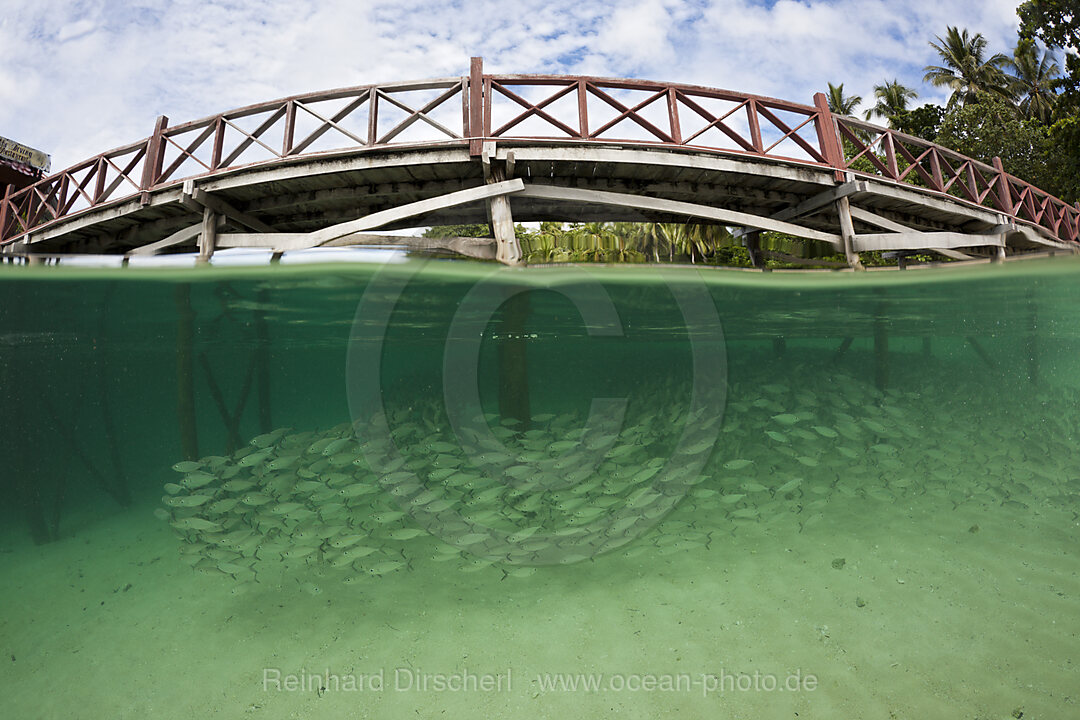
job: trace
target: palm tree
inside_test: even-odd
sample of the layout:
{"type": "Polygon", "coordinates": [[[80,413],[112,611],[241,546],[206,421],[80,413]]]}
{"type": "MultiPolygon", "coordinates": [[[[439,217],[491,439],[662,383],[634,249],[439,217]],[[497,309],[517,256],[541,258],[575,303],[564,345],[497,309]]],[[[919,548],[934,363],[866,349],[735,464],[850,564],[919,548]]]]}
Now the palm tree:
{"type": "Polygon", "coordinates": [[[890,128],[895,128],[895,118],[908,110],[908,101],[916,99],[919,95],[916,91],[901,84],[895,79],[882,84],[874,86],[874,95],[877,101],[874,107],[866,111],[865,118],[868,122],[874,114],[884,118],[888,121],[890,128]]]}
{"type": "Polygon", "coordinates": [[[827,94],[829,108],[832,113],[843,115],[852,115],[855,109],[862,101],[862,97],[858,96],[844,97],[843,83],[836,85],[828,83],[829,90],[827,94]]]}
{"type": "Polygon", "coordinates": [[[1007,66],[1008,58],[999,52],[986,59],[987,40],[979,33],[970,36],[966,29],[961,30],[956,27],[948,27],[945,37],[937,36],[937,41],[929,44],[940,54],[943,65],[926,65],[924,80],[936,86],[947,86],[953,91],[948,102],[950,107],[956,102],[966,103],[975,100],[979,92],[989,92],[1011,99],[1008,79],[1002,69],[1007,66]]]}
{"type": "Polygon", "coordinates": [[[1013,80],[1014,91],[1019,100],[1019,108],[1025,117],[1036,119],[1045,124],[1049,124],[1053,111],[1055,96],[1051,89],[1060,74],[1060,70],[1051,51],[1041,52],[1033,42],[1022,42],[1014,49],[1014,58],[1006,63],[1015,76],[1013,80]]]}

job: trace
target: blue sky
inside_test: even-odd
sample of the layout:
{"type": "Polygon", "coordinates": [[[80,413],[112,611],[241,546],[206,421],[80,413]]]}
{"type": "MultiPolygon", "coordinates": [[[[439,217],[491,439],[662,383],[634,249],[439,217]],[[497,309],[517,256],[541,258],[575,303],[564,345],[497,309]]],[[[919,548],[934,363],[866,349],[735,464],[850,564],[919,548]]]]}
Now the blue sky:
{"type": "Polygon", "coordinates": [[[236,107],[302,92],[368,83],[466,74],[470,55],[483,55],[487,72],[590,74],[682,82],[763,94],[806,103],[829,82],[844,82],[846,92],[871,98],[873,85],[895,77],[920,91],[920,101],[943,102],[944,92],[922,84],[923,66],[937,61],[929,41],[953,24],[987,36],[992,52],[1010,52],[1016,37],[1016,0],[833,0],[829,2],[726,0],[629,0],[625,2],[592,2],[588,0],[485,0],[449,2],[422,0],[216,0],[0,0],[0,134],[52,154],[54,171],[149,134],[159,113],[177,124],[236,107]]]}

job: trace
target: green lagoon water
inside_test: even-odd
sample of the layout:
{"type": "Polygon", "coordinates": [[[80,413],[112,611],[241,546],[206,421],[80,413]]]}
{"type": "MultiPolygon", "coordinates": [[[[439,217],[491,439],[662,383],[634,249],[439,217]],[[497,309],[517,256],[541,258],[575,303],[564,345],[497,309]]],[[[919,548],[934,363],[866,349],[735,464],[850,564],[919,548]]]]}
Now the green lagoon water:
{"type": "Polygon", "coordinates": [[[1080,312],[1080,263],[1067,259],[948,270],[852,274],[758,274],[694,268],[622,267],[500,269],[484,264],[414,259],[407,262],[171,271],[4,268],[0,276],[0,410],[4,427],[0,476],[0,718],[238,717],[727,717],[1064,718],[1080,715],[1080,312]]]}

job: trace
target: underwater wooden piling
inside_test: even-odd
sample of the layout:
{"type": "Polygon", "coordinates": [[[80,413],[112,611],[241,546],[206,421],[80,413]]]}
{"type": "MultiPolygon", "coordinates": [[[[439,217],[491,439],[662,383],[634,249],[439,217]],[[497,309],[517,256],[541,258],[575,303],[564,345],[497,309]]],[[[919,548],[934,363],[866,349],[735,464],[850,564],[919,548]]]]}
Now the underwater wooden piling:
{"type": "MultiPolygon", "coordinates": [[[[51,426],[61,437],[69,451],[82,465],[84,470],[93,478],[96,484],[123,507],[129,507],[131,502],[126,483],[118,487],[116,482],[111,481],[99,470],[81,444],[76,432],[58,412],[45,394],[41,394],[38,398],[50,420],[51,426]]],[[[59,531],[60,510],[65,492],[64,475],[60,474],[57,481],[53,486],[53,503],[50,516],[45,516],[46,526],[50,533],[49,541],[57,539],[59,531]]],[[[41,486],[36,482],[34,491],[40,497],[41,486]]]]}
{"type": "Polygon", "coordinates": [[[1039,363],[1038,322],[1037,307],[1034,300],[1033,291],[1029,290],[1027,294],[1027,301],[1029,313],[1028,320],[1028,332],[1026,342],[1026,346],[1028,358],[1028,379],[1031,384],[1038,384],[1040,367],[1039,363]]]}
{"type": "Polygon", "coordinates": [[[188,460],[195,460],[199,458],[194,390],[194,327],[195,315],[191,302],[191,284],[178,284],[175,290],[174,295],[177,311],[177,346],[176,350],[177,368],[177,410],[181,444],[184,458],[188,460]]]}
{"type": "Polygon", "coordinates": [[[255,365],[254,358],[250,364],[235,410],[230,412],[226,403],[224,395],[214,376],[212,367],[206,353],[199,353],[200,364],[204,371],[208,388],[226,429],[226,453],[230,454],[236,451],[243,443],[240,433],[240,422],[250,390],[255,365]]]}
{"type": "MultiPolygon", "coordinates": [[[[42,473],[41,457],[35,457],[33,445],[18,433],[5,433],[0,440],[0,451],[4,460],[6,478],[11,484],[11,501],[27,524],[34,545],[42,545],[57,540],[59,536],[59,524],[66,473],[42,473]]],[[[20,388],[25,393],[29,388],[16,384],[5,383],[3,387],[8,390],[8,399],[12,407],[21,405],[26,398],[20,395],[20,388]]],[[[46,400],[37,404],[48,414],[51,406],[46,400]]],[[[10,367],[10,363],[0,363],[0,371],[10,367]]]]}
{"type": "Polygon", "coordinates": [[[261,433],[268,433],[273,429],[271,407],[270,366],[269,362],[270,354],[270,337],[264,307],[268,300],[268,291],[264,288],[259,288],[256,292],[256,306],[253,312],[253,320],[256,339],[256,347],[254,353],[259,424],[261,433]]]}
{"type": "Polygon", "coordinates": [[[966,336],[965,340],[969,344],[984,363],[991,369],[998,370],[997,364],[982,346],[978,339],[972,336],[966,336]]]}
{"type": "Polygon", "coordinates": [[[132,503],[117,432],[113,420],[108,382],[113,375],[107,371],[108,348],[106,326],[106,319],[109,315],[109,301],[116,285],[109,284],[102,302],[98,325],[98,341],[95,345],[95,355],[94,362],[98,377],[99,405],[101,412],[101,423],[113,468],[112,482],[108,483],[107,492],[123,507],[128,507],[132,503]]]}
{"type": "Polygon", "coordinates": [[[883,302],[876,307],[874,315],[873,328],[874,375],[875,385],[879,390],[883,391],[887,388],[889,381],[889,340],[885,319],[886,314],[883,302]]]}
{"type": "Polygon", "coordinates": [[[834,363],[840,360],[847,352],[850,348],[853,342],[853,337],[845,337],[834,353],[832,360],[834,363]]]}
{"type": "Polygon", "coordinates": [[[530,307],[528,292],[516,292],[511,288],[512,295],[504,303],[502,320],[499,333],[498,358],[499,369],[498,388],[499,411],[503,417],[518,420],[521,424],[520,429],[528,429],[531,416],[530,406],[526,342],[525,337],[526,325],[530,307]]]}

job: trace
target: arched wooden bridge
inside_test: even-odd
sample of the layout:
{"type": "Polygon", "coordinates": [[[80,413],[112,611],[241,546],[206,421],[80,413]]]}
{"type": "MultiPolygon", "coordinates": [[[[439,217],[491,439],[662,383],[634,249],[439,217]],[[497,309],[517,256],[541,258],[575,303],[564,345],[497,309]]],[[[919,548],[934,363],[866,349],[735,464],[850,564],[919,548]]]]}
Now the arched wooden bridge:
{"type": "Polygon", "coordinates": [[[830,111],[821,93],[808,105],[730,91],[660,82],[565,76],[483,74],[481,59],[474,57],[469,76],[341,89],[275,100],[172,127],[162,116],[148,138],[99,155],[14,193],[9,185],[0,204],[0,253],[30,257],[72,253],[154,254],[199,248],[204,256],[224,247],[267,247],[277,251],[386,240],[372,231],[440,224],[491,222],[498,244],[480,248],[463,239],[455,249],[513,264],[521,261],[512,223],[539,220],[625,220],[717,223],[752,231],[770,230],[834,244],[857,266],[857,252],[867,250],[934,250],[953,257],[1002,256],[1008,251],[1080,248],[1080,210],[1009,174],[997,159],[990,166],[929,142],[830,111]]]}

